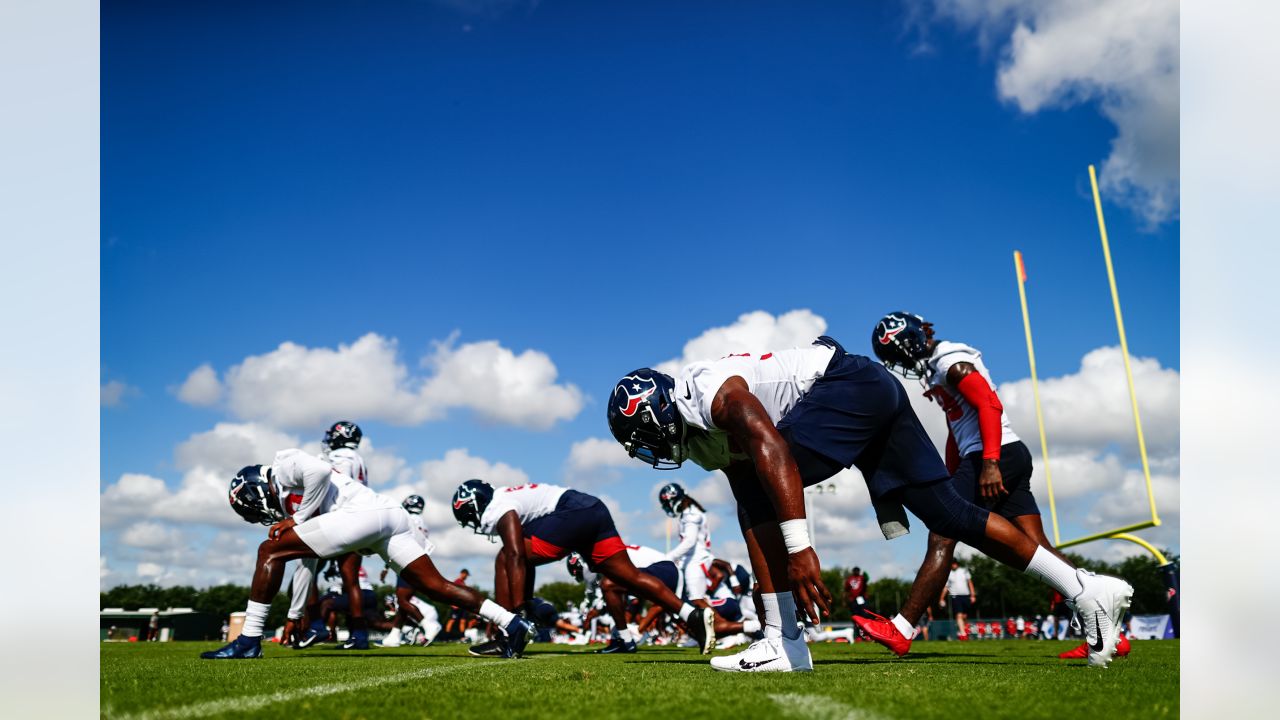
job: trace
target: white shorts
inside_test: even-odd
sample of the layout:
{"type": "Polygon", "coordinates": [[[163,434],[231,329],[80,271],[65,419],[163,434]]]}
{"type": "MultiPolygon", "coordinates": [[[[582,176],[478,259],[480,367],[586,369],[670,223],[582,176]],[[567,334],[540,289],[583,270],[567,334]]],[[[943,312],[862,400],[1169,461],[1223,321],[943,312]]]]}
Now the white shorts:
{"type": "Polygon", "coordinates": [[[438,623],[439,619],[438,612],[435,606],[422,600],[415,595],[411,597],[411,603],[420,611],[424,618],[423,623],[427,624],[438,623]]]}
{"type": "Polygon", "coordinates": [[[355,551],[367,554],[379,554],[397,574],[406,566],[426,554],[404,509],[397,507],[341,507],[310,519],[293,527],[299,537],[318,557],[327,558],[355,551]]]}
{"type": "Polygon", "coordinates": [[[702,560],[696,559],[690,561],[685,567],[683,571],[685,592],[689,601],[702,600],[707,599],[707,572],[712,563],[711,559],[702,560]]]}

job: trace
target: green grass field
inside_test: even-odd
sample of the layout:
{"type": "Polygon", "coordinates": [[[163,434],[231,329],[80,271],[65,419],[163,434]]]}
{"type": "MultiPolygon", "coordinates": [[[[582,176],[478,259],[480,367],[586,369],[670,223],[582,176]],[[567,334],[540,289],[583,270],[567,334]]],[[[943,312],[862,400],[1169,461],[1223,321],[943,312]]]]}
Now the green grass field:
{"type": "Polygon", "coordinates": [[[554,718],[558,720],[727,718],[906,719],[1005,718],[1058,720],[1082,713],[1109,719],[1178,717],[1179,646],[1177,641],[1134,642],[1133,654],[1104,670],[1089,669],[1080,661],[1059,661],[1055,654],[1074,645],[1063,641],[917,642],[912,655],[900,661],[875,644],[814,644],[815,673],[738,675],[714,672],[696,651],[646,647],[633,656],[600,656],[558,645],[531,645],[524,659],[510,661],[470,658],[462,645],[387,649],[349,655],[326,646],[301,652],[270,645],[262,661],[199,661],[197,653],[217,646],[210,643],[103,644],[101,656],[101,700],[103,717],[124,720],[224,717],[386,718],[554,718]]]}

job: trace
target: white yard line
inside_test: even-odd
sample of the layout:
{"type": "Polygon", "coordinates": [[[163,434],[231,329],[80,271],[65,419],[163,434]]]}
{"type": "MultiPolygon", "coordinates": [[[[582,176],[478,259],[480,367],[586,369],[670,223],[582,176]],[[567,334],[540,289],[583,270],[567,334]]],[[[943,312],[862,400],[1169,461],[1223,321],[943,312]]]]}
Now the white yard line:
{"type": "Polygon", "coordinates": [[[792,693],[787,694],[772,694],[768,696],[785,715],[804,720],[887,720],[885,716],[866,710],[849,706],[826,696],[792,693]]]}
{"type": "Polygon", "coordinates": [[[256,696],[236,697],[132,714],[114,714],[108,711],[103,715],[112,720],[186,720],[260,709],[271,705],[336,694],[365,690],[381,686],[423,679],[442,674],[473,668],[492,666],[499,663],[478,661],[441,666],[341,683],[328,684],[287,690],[256,696]]]}

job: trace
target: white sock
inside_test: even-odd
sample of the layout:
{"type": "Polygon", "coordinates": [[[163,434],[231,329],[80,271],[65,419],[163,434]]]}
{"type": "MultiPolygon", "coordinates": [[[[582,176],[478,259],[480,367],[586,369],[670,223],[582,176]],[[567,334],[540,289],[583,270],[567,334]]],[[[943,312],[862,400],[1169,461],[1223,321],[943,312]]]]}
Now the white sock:
{"type": "Polygon", "coordinates": [[[1024,572],[1041,580],[1056,590],[1069,600],[1074,600],[1084,589],[1077,576],[1076,570],[1042,546],[1037,546],[1036,551],[1024,572]]]}
{"type": "Polygon", "coordinates": [[[248,637],[262,637],[265,623],[271,605],[249,600],[247,604],[246,617],[243,628],[242,634],[248,637]]]}
{"type": "Polygon", "coordinates": [[[749,634],[753,634],[761,630],[761,623],[755,619],[748,619],[743,621],[743,632],[749,634]]]}
{"type": "Polygon", "coordinates": [[[684,603],[679,613],[680,620],[683,622],[687,622],[692,613],[696,611],[696,607],[689,603],[684,603]]]}
{"type": "Polygon", "coordinates": [[[788,591],[779,593],[761,593],[765,611],[765,636],[775,638],[779,635],[785,638],[792,639],[799,637],[801,631],[797,621],[796,608],[792,593],[788,591]]]}
{"type": "Polygon", "coordinates": [[[893,624],[903,636],[904,638],[911,639],[913,638],[915,630],[911,623],[906,620],[903,615],[899,613],[892,620],[893,624]]]}
{"type": "Polygon", "coordinates": [[[505,628],[516,615],[491,600],[485,599],[479,610],[479,616],[488,621],[496,623],[500,627],[505,628]]]}
{"type": "Polygon", "coordinates": [[[779,606],[778,593],[760,593],[764,612],[764,632],[766,637],[776,639],[782,635],[781,613],[779,606]]]}
{"type": "Polygon", "coordinates": [[[632,642],[634,639],[632,634],[629,628],[616,632],[618,638],[624,642],[632,642]]]}

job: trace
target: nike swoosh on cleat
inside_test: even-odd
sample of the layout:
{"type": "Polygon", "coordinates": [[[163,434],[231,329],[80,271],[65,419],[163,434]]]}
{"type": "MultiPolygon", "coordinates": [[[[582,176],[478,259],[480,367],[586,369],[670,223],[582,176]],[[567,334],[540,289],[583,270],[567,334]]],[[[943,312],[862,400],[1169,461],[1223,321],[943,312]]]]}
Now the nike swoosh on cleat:
{"type": "Polygon", "coordinates": [[[768,660],[756,662],[749,662],[745,660],[740,660],[739,665],[743,670],[749,670],[757,668],[775,661],[781,658],[772,658],[768,660]]]}
{"type": "Polygon", "coordinates": [[[1101,627],[1099,616],[1101,615],[1100,611],[1095,611],[1095,621],[1097,629],[1097,637],[1096,642],[1090,640],[1089,647],[1095,652],[1102,652],[1105,646],[1102,636],[1101,627]]]}

